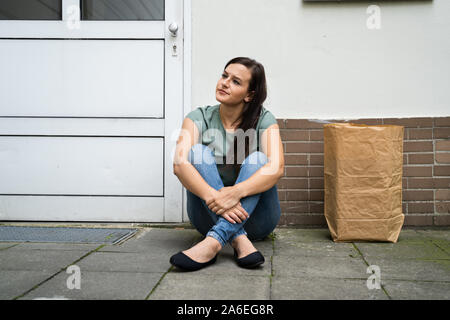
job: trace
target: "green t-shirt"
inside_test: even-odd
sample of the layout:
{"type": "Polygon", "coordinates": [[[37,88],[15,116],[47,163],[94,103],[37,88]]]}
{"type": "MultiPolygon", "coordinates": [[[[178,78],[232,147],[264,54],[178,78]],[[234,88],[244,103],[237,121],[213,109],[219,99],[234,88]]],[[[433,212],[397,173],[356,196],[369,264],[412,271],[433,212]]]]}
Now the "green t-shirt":
{"type": "Polygon", "coordinates": [[[231,165],[236,157],[238,165],[242,163],[245,157],[244,139],[248,136],[249,146],[249,154],[257,151],[261,151],[261,135],[265,129],[272,125],[277,123],[276,119],[272,113],[263,107],[255,130],[250,129],[245,132],[240,128],[234,132],[226,131],[221,120],[219,112],[220,103],[216,105],[200,107],[188,113],[186,117],[194,121],[200,133],[200,143],[211,148],[214,154],[219,173],[225,186],[230,186],[234,185],[239,172],[231,165]],[[233,145],[235,135],[237,137],[238,147],[237,155],[233,152],[229,153],[229,148],[234,146],[233,145]]]}

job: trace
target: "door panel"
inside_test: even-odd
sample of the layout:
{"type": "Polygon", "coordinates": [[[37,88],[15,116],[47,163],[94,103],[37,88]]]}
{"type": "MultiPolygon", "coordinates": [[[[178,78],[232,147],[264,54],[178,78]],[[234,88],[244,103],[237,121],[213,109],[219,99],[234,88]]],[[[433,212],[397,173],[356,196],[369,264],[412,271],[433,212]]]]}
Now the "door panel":
{"type": "Polygon", "coordinates": [[[0,194],[67,195],[114,195],[125,196],[129,195],[144,196],[163,196],[163,138],[122,138],[100,137],[0,137],[0,181],[9,183],[0,183],[0,194]]]}
{"type": "Polygon", "coordinates": [[[164,117],[164,41],[160,40],[18,40],[0,40],[0,69],[3,73],[0,77],[0,84],[2,100],[2,115],[6,116],[77,117],[164,117]]]}

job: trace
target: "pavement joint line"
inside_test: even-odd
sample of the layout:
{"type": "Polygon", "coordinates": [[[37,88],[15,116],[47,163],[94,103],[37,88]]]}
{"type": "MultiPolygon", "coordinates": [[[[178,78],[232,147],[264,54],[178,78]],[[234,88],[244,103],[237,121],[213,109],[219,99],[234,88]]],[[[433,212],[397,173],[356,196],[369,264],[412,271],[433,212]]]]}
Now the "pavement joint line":
{"type": "Polygon", "coordinates": [[[0,248],[0,251],[9,249],[19,245],[21,243],[17,243],[15,244],[14,244],[8,247],[2,248],[0,248]]]}
{"type": "Polygon", "coordinates": [[[274,232],[272,232],[272,254],[270,258],[270,262],[271,270],[269,278],[270,281],[269,286],[269,300],[272,300],[272,282],[274,275],[273,256],[274,258],[275,252],[275,247],[276,233],[274,232]]]}
{"type": "Polygon", "coordinates": [[[70,264],[62,268],[54,274],[39,283],[23,293],[13,298],[12,300],[17,300],[21,298],[38,288],[46,282],[52,279],[65,270],[70,266],[75,264],[91,254],[97,251],[106,245],[107,244],[103,244],[93,250],[90,251],[76,260],[70,264]]]}
{"type": "MultiPolygon", "coordinates": [[[[159,280],[152,289],[149,293],[145,298],[144,300],[149,300],[154,291],[156,291],[157,288],[162,281],[168,273],[169,273],[175,268],[172,264],[167,271],[163,274],[159,280]]],[[[190,246],[191,247],[197,243],[198,243],[199,238],[198,235],[196,235],[192,238],[190,246]]]]}
{"type": "MultiPolygon", "coordinates": [[[[370,265],[365,258],[360,250],[356,245],[354,242],[351,242],[356,251],[358,252],[365,264],[369,267],[370,265]]],[[[390,300],[392,300],[392,298],[389,294],[385,288],[383,284],[380,283],[381,288],[388,298],[390,300]]]]}
{"type": "Polygon", "coordinates": [[[168,273],[170,273],[174,268],[174,266],[170,266],[168,270],[164,273],[155,285],[149,293],[145,298],[144,300],[149,300],[151,295],[152,295],[154,291],[156,291],[157,288],[162,281],[168,273]]]}
{"type": "Polygon", "coordinates": [[[449,255],[449,254],[446,250],[442,248],[436,243],[431,239],[432,240],[429,240],[431,243],[437,247],[447,255],[449,255]]]}

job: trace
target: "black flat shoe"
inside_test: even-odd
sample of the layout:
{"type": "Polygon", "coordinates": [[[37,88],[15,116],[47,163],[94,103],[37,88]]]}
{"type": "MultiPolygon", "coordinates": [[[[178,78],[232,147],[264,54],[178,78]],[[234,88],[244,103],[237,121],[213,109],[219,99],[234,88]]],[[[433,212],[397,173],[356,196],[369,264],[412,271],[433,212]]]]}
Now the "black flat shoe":
{"type": "Polygon", "coordinates": [[[265,262],[265,259],[263,255],[258,251],[252,253],[242,258],[237,258],[237,252],[234,248],[234,256],[235,260],[240,267],[249,269],[257,267],[265,262]]]}
{"type": "Polygon", "coordinates": [[[182,252],[179,252],[171,257],[170,259],[170,263],[174,266],[181,269],[188,271],[195,271],[205,267],[212,264],[216,262],[217,256],[217,255],[212,259],[211,260],[204,263],[200,263],[193,260],[182,252]]]}

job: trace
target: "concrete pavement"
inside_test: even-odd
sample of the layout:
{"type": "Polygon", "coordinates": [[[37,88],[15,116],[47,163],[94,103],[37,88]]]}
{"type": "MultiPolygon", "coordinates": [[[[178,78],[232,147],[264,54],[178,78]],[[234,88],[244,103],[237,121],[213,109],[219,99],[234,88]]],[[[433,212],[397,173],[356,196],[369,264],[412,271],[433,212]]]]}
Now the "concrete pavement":
{"type": "Polygon", "coordinates": [[[368,300],[377,299],[450,299],[450,229],[402,229],[398,243],[334,243],[330,238],[328,229],[303,229],[277,228],[270,238],[254,243],[267,259],[260,269],[248,270],[240,268],[234,263],[232,247],[228,246],[223,249],[214,265],[195,272],[182,272],[171,266],[168,260],[172,254],[188,248],[203,238],[196,230],[185,228],[169,228],[141,227],[135,236],[118,245],[37,243],[0,243],[0,299],[112,299],[189,300],[194,299],[249,300],[358,299],[368,300]]]}

